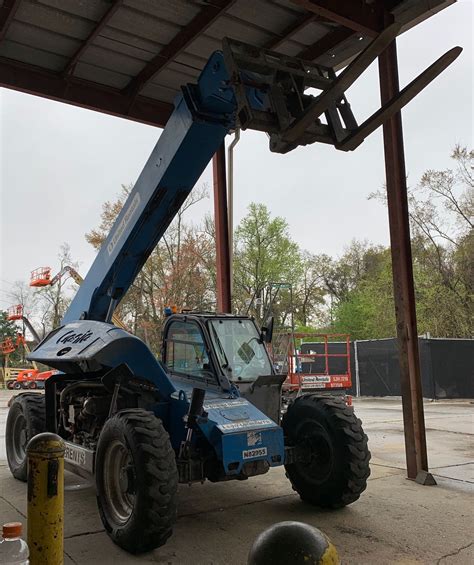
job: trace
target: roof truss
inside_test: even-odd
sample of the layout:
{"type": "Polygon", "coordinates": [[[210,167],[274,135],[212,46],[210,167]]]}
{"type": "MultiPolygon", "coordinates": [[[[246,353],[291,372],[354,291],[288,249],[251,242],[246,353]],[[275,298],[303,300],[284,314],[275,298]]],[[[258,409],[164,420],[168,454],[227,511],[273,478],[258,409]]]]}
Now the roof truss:
{"type": "Polygon", "coordinates": [[[126,93],[132,96],[137,95],[151,79],[164,69],[195,39],[201,34],[226,10],[237,0],[215,0],[212,4],[207,5],[193,18],[189,24],[182,28],[169,44],[163,48],[161,52],[153,58],[129,84],[126,88],[126,93]]]}
{"type": "Polygon", "coordinates": [[[75,67],[80,58],[94,40],[101,32],[121,5],[123,4],[123,0],[113,0],[111,5],[86,39],[68,62],[63,71],[63,75],[67,75],[74,72],[75,67]]]}
{"type": "Polygon", "coordinates": [[[3,39],[8,29],[9,25],[15,14],[20,4],[20,0],[4,0],[3,4],[0,7],[0,41],[3,39]]]}
{"type": "Polygon", "coordinates": [[[383,17],[384,11],[383,3],[379,0],[375,0],[371,2],[363,2],[355,0],[291,0],[296,4],[305,9],[315,14],[326,18],[354,31],[371,36],[378,34],[384,28],[384,21],[383,17]]]}

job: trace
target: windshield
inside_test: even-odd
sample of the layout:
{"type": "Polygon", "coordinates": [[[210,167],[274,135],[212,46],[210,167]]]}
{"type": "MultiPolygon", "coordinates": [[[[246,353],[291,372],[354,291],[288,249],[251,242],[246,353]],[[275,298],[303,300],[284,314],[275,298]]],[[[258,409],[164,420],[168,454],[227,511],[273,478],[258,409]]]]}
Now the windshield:
{"type": "Polygon", "coordinates": [[[209,321],[211,329],[210,334],[221,366],[230,368],[230,379],[234,381],[254,381],[259,376],[272,374],[271,366],[267,353],[253,322],[247,319],[222,319],[209,321]]]}

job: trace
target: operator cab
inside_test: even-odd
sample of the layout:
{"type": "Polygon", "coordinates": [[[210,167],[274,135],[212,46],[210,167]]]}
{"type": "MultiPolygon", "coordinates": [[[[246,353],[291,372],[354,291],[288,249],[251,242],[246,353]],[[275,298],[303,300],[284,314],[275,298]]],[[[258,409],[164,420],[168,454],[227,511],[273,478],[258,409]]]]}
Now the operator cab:
{"type": "Polygon", "coordinates": [[[281,384],[285,378],[280,375],[275,375],[262,335],[252,318],[222,314],[196,313],[174,314],[168,317],[163,330],[163,342],[162,361],[172,376],[199,382],[204,389],[218,387],[223,391],[230,391],[232,385],[239,390],[241,396],[249,400],[275,422],[279,422],[281,384]]]}

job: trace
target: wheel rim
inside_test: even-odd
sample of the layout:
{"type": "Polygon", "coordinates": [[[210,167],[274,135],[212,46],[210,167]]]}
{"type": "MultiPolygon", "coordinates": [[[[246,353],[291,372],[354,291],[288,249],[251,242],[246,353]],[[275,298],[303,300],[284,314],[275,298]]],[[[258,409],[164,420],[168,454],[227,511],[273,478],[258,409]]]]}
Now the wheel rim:
{"type": "Polygon", "coordinates": [[[309,481],[315,483],[323,483],[332,473],[334,461],[334,454],[331,441],[325,429],[316,422],[308,422],[299,430],[298,437],[298,443],[308,456],[304,462],[297,463],[298,471],[309,481]]]}
{"type": "Polygon", "coordinates": [[[104,484],[106,495],[106,500],[104,501],[108,508],[111,520],[118,525],[123,525],[131,518],[135,504],[135,488],[136,476],[132,457],[128,447],[118,440],[114,440],[107,448],[104,459],[104,484]]]}
{"type": "Polygon", "coordinates": [[[26,428],[26,419],[22,413],[18,413],[13,423],[12,430],[12,451],[11,455],[14,460],[15,465],[20,465],[24,460],[26,456],[27,433],[26,428]]]}

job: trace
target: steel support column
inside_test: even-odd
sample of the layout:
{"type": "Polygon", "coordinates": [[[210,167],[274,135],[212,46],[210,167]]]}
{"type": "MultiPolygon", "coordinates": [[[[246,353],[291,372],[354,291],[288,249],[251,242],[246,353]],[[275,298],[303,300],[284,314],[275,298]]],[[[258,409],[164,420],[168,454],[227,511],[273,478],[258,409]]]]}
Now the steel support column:
{"type": "Polygon", "coordinates": [[[215,228],[216,246],[216,275],[217,297],[217,311],[227,313],[231,313],[231,286],[230,263],[229,231],[227,201],[226,175],[225,152],[225,144],[223,143],[213,157],[213,175],[214,197],[215,228]]]}
{"type": "MultiPolygon", "coordinates": [[[[407,472],[408,478],[415,479],[425,484],[435,484],[434,480],[428,472],[428,464],[418,343],[411,245],[410,236],[405,162],[401,115],[399,111],[383,125],[387,193],[396,319],[399,348],[401,391],[402,395],[407,472]]],[[[399,86],[396,41],[393,41],[379,57],[379,71],[381,100],[383,105],[399,92],[399,86]]]]}

